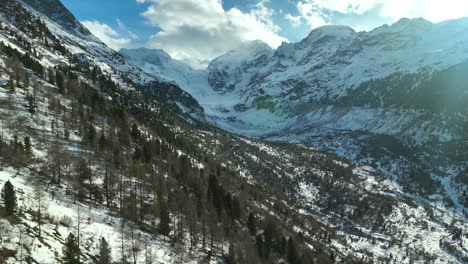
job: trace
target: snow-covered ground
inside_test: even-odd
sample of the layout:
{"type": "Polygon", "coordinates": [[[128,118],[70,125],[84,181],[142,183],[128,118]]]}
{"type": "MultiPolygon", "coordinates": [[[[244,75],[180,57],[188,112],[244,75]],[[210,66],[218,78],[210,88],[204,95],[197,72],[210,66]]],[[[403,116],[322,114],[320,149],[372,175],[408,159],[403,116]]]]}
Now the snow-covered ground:
{"type": "MultiPolygon", "coordinates": [[[[367,258],[372,262],[376,262],[380,259],[392,259],[391,263],[427,263],[428,258],[433,263],[460,263],[462,257],[468,257],[467,219],[463,212],[456,208],[447,208],[443,203],[431,201],[405,192],[401,186],[395,180],[384,177],[380,172],[369,166],[358,166],[353,169],[353,178],[347,190],[362,195],[362,199],[368,199],[372,195],[391,202],[392,206],[389,214],[385,218],[379,231],[368,229],[372,225],[369,221],[362,224],[357,221],[341,216],[336,212],[330,211],[324,211],[320,205],[323,201],[324,195],[320,193],[321,183],[309,178],[311,174],[321,178],[330,177],[330,172],[320,170],[315,162],[299,165],[298,161],[302,155],[321,155],[308,148],[303,150],[300,154],[292,152],[269,143],[248,139],[241,140],[251,146],[255,151],[243,148],[242,153],[237,153],[244,161],[248,160],[254,164],[261,163],[274,169],[276,179],[281,179],[285,176],[298,183],[295,195],[298,200],[300,212],[304,214],[309,214],[319,221],[338,230],[338,236],[332,240],[332,244],[343,254],[350,253],[367,258]],[[457,229],[462,233],[461,238],[456,238],[457,229]],[[454,250],[458,253],[453,254],[454,250]]],[[[347,167],[351,165],[339,160],[332,160],[336,165],[347,167]]],[[[244,173],[246,177],[251,178],[248,168],[244,173]]],[[[354,210],[351,204],[348,210],[354,210]]],[[[378,206],[381,201],[375,201],[378,206]]],[[[379,207],[372,209],[378,211],[379,207]]]]}
{"type": "MultiPolygon", "coordinates": [[[[8,180],[12,183],[17,192],[19,206],[18,210],[20,215],[18,223],[11,224],[5,219],[0,219],[3,240],[1,248],[16,250],[16,257],[9,258],[6,263],[18,263],[21,259],[21,245],[23,245],[23,260],[29,257],[38,263],[49,264],[57,263],[62,255],[62,249],[67,236],[71,233],[78,235],[78,226],[80,231],[80,247],[84,254],[88,256],[98,254],[99,238],[105,238],[112,249],[112,255],[115,262],[121,258],[122,231],[124,232],[124,247],[127,257],[132,256],[128,245],[131,245],[128,234],[129,230],[128,226],[122,230],[121,217],[105,208],[87,205],[76,202],[65,194],[63,189],[52,187],[44,190],[42,215],[43,221],[41,228],[41,236],[39,237],[38,225],[34,214],[37,210],[34,186],[34,175],[26,171],[18,171],[10,167],[4,167],[0,172],[0,189],[8,180]]],[[[145,263],[145,256],[149,251],[156,263],[174,263],[181,259],[183,263],[197,263],[196,259],[182,256],[176,254],[173,247],[161,237],[154,238],[149,234],[140,231],[136,228],[135,235],[141,239],[141,250],[138,254],[138,263],[145,263]]]]}

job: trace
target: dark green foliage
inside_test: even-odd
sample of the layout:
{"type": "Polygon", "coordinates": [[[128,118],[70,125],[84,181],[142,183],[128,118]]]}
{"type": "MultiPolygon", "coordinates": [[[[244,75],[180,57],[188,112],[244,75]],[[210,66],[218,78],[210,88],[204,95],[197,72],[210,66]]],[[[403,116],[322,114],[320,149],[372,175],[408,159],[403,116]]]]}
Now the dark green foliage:
{"type": "Polygon", "coordinates": [[[255,235],[256,233],[256,229],[255,218],[252,212],[251,212],[248,217],[247,225],[248,229],[251,234],[251,235],[255,235]]]}
{"type": "Polygon", "coordinates": [[[93,147],[95,143],[96,137],[96,131],[94,126],[90,124],[87,128],[85,134],[83,138],[85,145],[87,145],[91,147],[93,147]]]}
{"type": "Polygon", "coordinates": [[[31,145],[31,141],[29,136],[26,136],[24,140],[24,149],[27,154],[31,154],[32,152],[31,145]]]}
{"type": "Polygon", "coordinates": [[[94,263],[97,264],[111,264],[112,262],[111,250],[107,242],[104,238],[101,238],[100,241],[99,249],[99,253],[94,263]]]}
{"type": "Polygon", "coordinates": [[[298,255],[296,250],[296,246],[294,241],[292,237],[291,236],[288,240],[287,257],[288,261],[292,264],[298,263],[298,255]]]}
{"type": "Polygon", "coordinates": [[[15,87],[13,79],[10,76],[9,82],[8,80],[7,87],[6,85],[8,91],[12,94],[16,93],[15,92],[15,87]]]}
{"type": "Polygon", "coordinates": [[[55,74],[53,70],[51,69],[49,69],[48,72],[48,82],[53,85],[55,85],[55,74]]]}
{"type": "Polygon", "coordinates": [[[159,232],[163,235],[168,236],[170,231],[170,227],[169,224],[170,220],[169,215],[169,210],[165,201],[162,201],[160,205],[160,215],[159,232]]]}
{"type": "Polygon", "coordinates": [[[23,65],[27,68],[31,69],[32,71],[38,75],[42,75],[43,73],[43,66],[38,61],[33,58],[27,53],[22,57],[22,59],[23,65]]]}
{"type": "Polygon", "coordinates": [[[65,244],[63,248],[63,253],[62,260],[64,264],[80,264],[80,249],[79,247],[77,238],[71,233],[70,233],[66,240],[65,244]]]}
{"type": "Polygon", "coordinates": [[[287,247],[287,241],[285,237],[283,236],[282,235],[280,249],[279,248],[279,252],[283,257],[286,253],[287,247]]]}
{"type": "Polygon", "coordinates": [[[268,254],[269,255],[263,239],[261,235],[260,235],[256,237],[256,245],[258,253],[258,255],[262,258],[268,258],[268,254]]]}
{"type": "MultiPolygon", "coordinates": [[[[68,66],[58,66],[53,69],[47,69],[49,82],[59,87],[61,95],[54,94],[49,98],[51,114],[61,123],[55,123],[55,130],[63,130],[81,136],[86,150],[71,156],[69,161],[56,160],[58,168],[56,174],[64,174],[63,179],[68,180],[67,191],[79,194],[83,202],[98,203],[105,198],[106,206],[118,212],[128,220],[135,222],[146,231],[171,237],[173,242],[188,237],[191,249],[207,249],[206,245],[210,245],[209,257],[220,257],[224,252],[219,248],[221,242],[230,244],[228,259],[233,263],[248,263],[240,260],[246,256],[250,263],[266,262],[290,251],[283,233],[292,234],[288,227],[279,226],[273,221],[259,222],[267,216],[266,210],[251,204],[264,205],[262,201],[272,198],[276,205],[268,209],[283,219],[292,220],[295,211],[286,206],[277,210],[276,204],[291,204],[274,185],[264,185],[260,177],[258,185],[253,185],[241,178],[235,170],[224,165],[225,157],[217,150],[218,157],[205,149],[211,147],[202,139],[197,138],[198,128],[188,124],[164,104],[156,100],[143,88],[127,80],[127,84],[136,89],[121,89],[110,76],[102,73],[99,68],[70,55],[68,66]],[[93,172],[102,176],[103,181],[93,181],[93,172]],[[78,77],[93,79],[87,82],[77,81],[78,77]],[[98,166],[99,170],[91,171],[90,166],[98,166]],[[264,260],[258,260],[257,252],[262,256],[264,260]],[[247,219],[242,211],[250,212],[247,219]],[[202,170],[195,164],[203,164],[202,170]],[[257,237],[257,251],[254,242],[257,237]],[[67,101],[61,106],[60,100],[67,101]],[[67,167],[62,172],[60,166],[67,167]]],[[[78,263],[79,250],[75,238],[68,238],[65,252],[73,262],[64,263],[78,263]]],[[[40,37],[52,49],[61,50],[51,35],[40,37]]],[[[101,251],[96,263],[109,263],[103,246],[106,241],[101,239],[101,251]]],[[[308,251],[302,240],[297,240],[293,256],[308,251]]],[[[351,178],[349,171],[336,172],[336,177],[351,178]]],[[[228,146],[215,132],[214,139],[228,146]]],[[[21,143],[16,140],[14,145],[22,149],[21,143]]],[[[30,148],[25,139],[24,149],[30,148]]],[[[154,89],[164,93],[164,89],[154,89]]]]}
{"type": "Polygon", "coordinates": [[[59,89],[60,93],[62,93],[63,95],[65,87],[64,86],[64,78],[61,72],[57,71],[55,75],[55,82],[57,86],[59,89]]]}
{"type": "Polygon", "coordinates": [[[9,180],[8,180],[3,187],[1,195],[6,211],[8,215],[12,215],[15,213],[17,205],[16,191],[15,191],[13,186],[9,180]]]}
{"type": "Polygon", "coordinates": [[[98,72],[98,67],[94,67],[91,74],[91,78],[94,84],[97,80],[98,72]]]}
{"type": "Polygon", "coordinates": [[[401,181],[405,184],[404,187],[410,192],[424,195],[425,194],[430,194],[435,192],[438,185],[437,183],[427,171],[421,168],[414,167],[410,169],[408,174],[403,177],[401,181]]]}
{"type": "Polygon", "coordinates": [[[34,98],[31,94],[28,93],[26,96],[26,100],[28,104],[27,105],[27,109],[30,114],[33,115],[35,114],[37,106],[34,98]]]}

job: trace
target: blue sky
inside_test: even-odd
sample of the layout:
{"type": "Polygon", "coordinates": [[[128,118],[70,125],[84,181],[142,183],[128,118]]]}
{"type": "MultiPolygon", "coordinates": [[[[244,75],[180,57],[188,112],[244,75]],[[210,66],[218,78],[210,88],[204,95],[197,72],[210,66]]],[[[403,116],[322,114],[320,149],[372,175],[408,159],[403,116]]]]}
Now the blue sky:
{"type": "Polygon", "coordinates": [[[197,68],[204,68],[209,61],[229,50],[235,49],[244,42],[259,39],[274,48],[278,47],[283,42],[297,42],[307,36],[313,28],[328,24],[349,25],[357,31],[370,30],[380,25],[393,23],[403,17],[413,18],[423,17],[433,22],[468,16],[468,1],[452,0],[286,0],[61,0],[68,9],[94,34],[113,49],[142,47],[163,49],[176,59],[182,60],[197,68]]]}
{"type": "MultiPolygon", "coordinates": [[[[132,32],[139,36],[139,40],[143,41],[160,30],[159,28],[147,24],[146,19],[141,15],[148,7],[151,3],[138,3],[134,0],[61,0],[64,5],[81,21],[98,21],[107,25],[114,29],[119,30],[119,25],[117,22],[117,17],[132,32]]],[[[309,26],[303,26],[289,30],[289,21],[279,12],[274,15],[275,22],[282,25],[279,33],[291,41],[299,41],[311,32],[309,26]]],[[[232,8],[237,8],[245,12],[247,12],[255,6],[259,2],[256,0],[224,0],[222,3],[224,9],[228,10],[232,8]]],[[[269,7],[275,10],[282,10],[282,13],[297,13],[294,3],[298,1],[284,0],[273,0],[268,3],[269,7]]],[[[121,32],[124,36],[126,32],[121,32]]]]}

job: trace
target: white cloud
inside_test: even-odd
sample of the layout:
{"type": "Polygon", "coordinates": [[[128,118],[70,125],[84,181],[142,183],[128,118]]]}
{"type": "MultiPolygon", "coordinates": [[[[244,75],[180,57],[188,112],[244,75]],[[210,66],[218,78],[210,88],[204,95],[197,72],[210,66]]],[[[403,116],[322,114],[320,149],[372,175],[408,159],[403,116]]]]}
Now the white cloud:
{"type": "Polygon", "coordinates": [[[129,48],[133,46],[131,38],[125,38],[121,36],[121,34],[116,31],[106,24],[102,23],[98,21],[82,21],[81,23],[87,28],[91,31],[91,33],[97,37],[108,46],[113,49],[118,51],[122,48],[129,48]]]}
{"type": "Polygon", "coordinates": [[[301,20],[301,16],[294,16],[289,13],[288,12],[285,16],[285,20],[286,18],[291,23],[293,27],[297,27],[301,25],[302,21],[301,20]]]}
{"type": "Polygon", "coordinates": [[[151,3],[148,8],[142,15],[147,18],[149,23],[160,28],[162,30],[151,37],[147,46],[154,48],[162,48],[174,58],[185,61],[197,68],[205,67],[210,60],[228,51],[236,48],[246,41],[259,39],[274,47],[279,46],[282,42],[287,40],[277,34],[280,29],[272,20],[275,11],[266,7],[267,0],[261,0],[247,13],[235,8],[225,11],[220,0],[136,0],[141,3],[146,2],[151,3]]]}
{"type": "Polygon", "coordinates": [[[117,18],[116,21],[121,31],[123,31],[127,33],[131,38],[135,40],[139,38],[138,36],[128,29],[128,28],[121,20],[117,18]]]}
{"type": "MultiPolygon", "coordinates": [[[[350,25],[368,30],[380,25],[381,23],[390,21],[394,22],[403,17],[411,18],[422,17],[433,22],[439,22],[444,20],[468,16],[468,1],[452,0],[391,0],[393,1],[385,0],[300,0],[296,6],[299,16],[310,26],[314,28],[326,24],[332,24],[338,21],[345,21],[352,24],[354,23],[357,25],[350,25]],[[335,18],[339,15],[340,19],[335,18]]],[[[295,22],[294,20],[289,19],[290,21],[295,22]]]]}

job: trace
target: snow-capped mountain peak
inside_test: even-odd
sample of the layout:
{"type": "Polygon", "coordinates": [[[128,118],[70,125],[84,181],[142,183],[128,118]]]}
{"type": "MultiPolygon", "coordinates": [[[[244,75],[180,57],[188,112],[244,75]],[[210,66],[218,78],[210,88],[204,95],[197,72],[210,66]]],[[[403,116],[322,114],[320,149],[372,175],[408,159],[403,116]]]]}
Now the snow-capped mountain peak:
{"type": "Polygon", "coordinates": [[[351,38],[355,37],[356,33],[351,27],[339,25],[326,25],[317,28],[313,30],[306,38],[299,43],[300,46],[305,46],[324,45],[330,42],[340,41],[351,38]]]}
{"type": "Polygon", "coordinates": [[[230,51],[223,55],[213,60],[208,67],[209,68],[217,67],[226,68],[236,68],[246,63],[256,59],[262,56],[267,56],[271,54],[273,50],[270,46],[260,40],[256,40],[243,43],[240,47],[234,50],[230,51]]]}
{"type": "Polygon", "coordinates": [[[417,29],[423,30],[424,29],[428,29],[434,25],[433,23],[425,19],[420,17],[421,18],[415,18],[411,19],[407,18],[402,18],[398,21],[390,26],[391,29],[395,31],[405,31],[417,29]]]}
{"type": "Polygon", "coordinates": [[[167,54],[164,50],[160,49],[155,49],[140,48],[136,49],[121,49],[119,52],[125,56],[130,57],[134,60],[136,60],[142,62],[146,62],[155,65],[163,67],[166,67],[166,64],[173,60],[172,59],[169,54],[167,54]]]}

